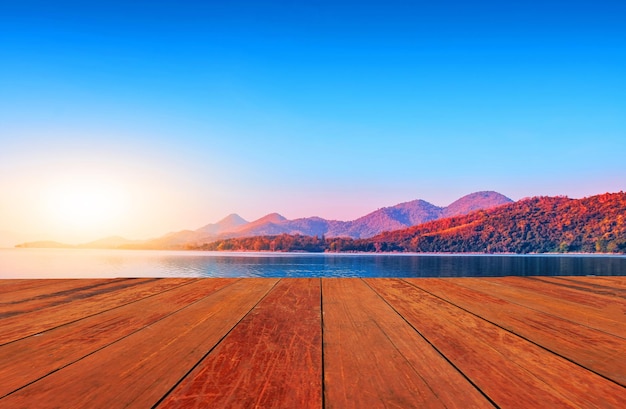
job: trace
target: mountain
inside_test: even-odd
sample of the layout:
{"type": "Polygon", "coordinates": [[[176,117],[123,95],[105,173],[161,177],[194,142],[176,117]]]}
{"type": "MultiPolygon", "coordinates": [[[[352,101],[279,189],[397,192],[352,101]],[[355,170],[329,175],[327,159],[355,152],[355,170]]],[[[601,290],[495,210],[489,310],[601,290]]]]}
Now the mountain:
{"type": "Polygon", "coordinates": [[[255,221],[212,236],[208,234],[200,240],[205,242],[212,239],[282,234],[296,234],[312,236],[340,237],[344,236],[354,238],[368,238],[385,231],[396,230],[416,225],[443,217],[448,214],[452,215],[463,214],[475,209],[485,209],[512,202],[512,200],[496,192],[477,192],[463,197],[447,207],[439,207],[423,200],[415,200],[379,209],[352,221],[344,221],[328,220],[318,217],[304,218],[289,220],[275,213],[263,217],[255,221]]]}
{"type": "Polygon", "coordinates": [[[54,242],[40,242],[24,243],[18,247],[125,248],[230,250],[379,251],[515,253],[575,252],[626,253],[626,192],[608,193],[581,199],[572,199],[565,197],[535,197],[514,202],[495,192],[478,192],[466,196],[441,209],[420,199],[377,210],[358,219],[348,222],[328,220],[317,217],[289,220],[275,212],[249,223],[234,214],[213,225],[195,230],[177,231],[146,242],[134,242],[118,237],[112,237],[78,246],[71,246],[54,242]],[[226,231],[218,238],[203,235],[216,231],[226,231]],[[374,236],[369,234],[385,229],[374,236]],[[400,229],[390,230],[401,225],[400,229]]]}
{"type": "Polygon", "coordinates": [[[238,215],[233,214],[214,224],[209,224],[194,231],[185,231],[174,233],[146,242],[144,248],[180,248],[197,247],[204,243],[224,239],[283,234],[313,236],[363,238],[368,238],[386,231],[398,230],[441,218],[446,214],[456,215],[466,213],[474,209],[486,209],[512,202],[512,200],[496,192],[475,192],[465,196],[446,207],[439,207],[423,200],[415,200],[379,209],[352,221],[329,220],[318,217],[301,218],[290,220],[277,213],[273,213],[251,222],[247,222],[238,215]]]}
{"type": "Polygon", "coordinates": [[[435,220],[409,228],[383,233],[367,239],[353,239],[345,237],[325,238],[288,234],[242,238],[232,238],[204,244],[196,249],[211,250],[254,250],[334,252],[345,251],[375,252],[382,251],[409,252],[447,252],[520,253],[576,252],[593,253],[626,253],[626,192],[599,195],[577,200],[564,197],[536,197],[485,210],[477,210],[464,215],[435,220]]]}
{"type": "Polygon", "coordinates": [[[52,241],[44,241],[28,242],[17,245],[14,247],[23,248],[74,248],[97,249],[115,249],[134,245],[138,243],[143,243],[143,241],[130,240],[117,236],[109,237],[78,245],[73,245],[52,241]]]}
{"type": "Polygon", "coordinates": [[[16,245],[14,247],[21,248],[74,248],[75,246],[53,241],[37,241],[33,242],[29,242],[16,245]]]}
{"type": "Polygon", "coordinates": [[[318,217],[311,217],[307,218],[301,218],[293,220],[286,220],[280,225],[285,229],[284,233],[291,234],[297,234],[311,236],[322,236],[327,234],[345,223],[340,221],[328,220],[318,217]]]}
{"type": "Polygon", "coordinates": [[[223,236],[231,237],[252,236],[276,234],[284,233],[285,228],[281,226],[289,220],[277,213],[271,213],[261,218],[249,223],[242,225],[223,233],[223,236]]]}
{"type": "Polygon", "coordinates": [[[443,209],[439,218],[444,218],[468,214],[473,211],[483,209],[489,209],[503,204],[512,203],[512,200],[505,196],[497,192],[491,191],[482,191],[466,195],[452,203],[443,209]]]}
{"type": "Polygon", "coordinates": [[[197,231],[187,230],[184,230],[176,232],[171,232],[163,236],[145,241],[125,244],[117,247],[123,249],[177,249],[184,248],[190,245],[197,243],[198,235],[197,231]]]}
{"type": "Polygon", "coordinates": [[[463,214],[476,209],[486,209],[512,202],[512,200],[496,192],[476,192],[463,197],[446,207],[439,207],[423,200],[415,200],[379,209],[352,221],[327,220],[319,217],[312,217],[289,220],[277,213],[271,213],[250,223],[236,214],[231,214],[218,222],[205,225],[195,230],[185,230],[169,233],[163,236],[141,242],[129,241],[119,238],[117,243],[110,238],[84,244],[76,247],[97,248],[156,249],[166,249],[197,248],[203,244],[222,239],[261,236],[285,234],[310,236],[345,237],[356,239],[368,238],[386,231],[397,230],[417,225],[449,215],[463,214]]]}
{"type": "Polygon", "coordinates": [[[221,220],[216,223],[212,224],[208,224],[196,230],[199,234],[207,236],[213,236],[222,234],[236,229],[250,223],[238,215],[233,213],[221,220]]]}
{"type": "Polygon", "coordinates": [[[508,252],[512,253],[547,252],[626,252],[626,193],[620,192],[593,196],[582,199],[571,199],[564,197],[537,197],[523,200],[488,210],[479,210],[466,215],[437,220],[403,230],[383,233],[360,243],[364,249],[368,244],[381,251],[451,252],[508,252]]]}
{"type": "Polygon", "coordinates": [[[119,236],[112,236],[110,237],[104,238],[76,246],[80,248],[108,248],[113,249],[118,248],[124,245],[127,245],[140,242],[133,240],[129,240],[119,236]]]}
{"type": "Polygon", "coordinates": [[[391,207],[387,207],[379,209],[355,220],[336,227],[336,229],[328,232],[327,236],[332,237],[336,237],[345,236],[353,238],[365,238],[373,236],[384,231],[395,230],[411,226],[439,218],[443,209],[423,200],[414,200],[414,201],[402,203],[391,207]]]}

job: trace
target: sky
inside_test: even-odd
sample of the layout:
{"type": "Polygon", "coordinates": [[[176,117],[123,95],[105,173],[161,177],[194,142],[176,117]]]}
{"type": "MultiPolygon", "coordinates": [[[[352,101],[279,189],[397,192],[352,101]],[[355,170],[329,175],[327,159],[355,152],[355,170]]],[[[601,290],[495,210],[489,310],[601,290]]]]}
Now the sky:
{"type": "Polygon", "coordinates": [[[467,193],[493,189],[513,199],[540,195],[580,197],[626,189],[626,3],[622,1],[356,1],[90,1],[0,1],[0,240],[52,240],[79,243],[114,234],[140,240],[183,229],[195,229],[235,212],[250,221],[274,211],[291,218],[315,216],[350,221],[376,209],[419,198],[443,207],[467,193]]]}

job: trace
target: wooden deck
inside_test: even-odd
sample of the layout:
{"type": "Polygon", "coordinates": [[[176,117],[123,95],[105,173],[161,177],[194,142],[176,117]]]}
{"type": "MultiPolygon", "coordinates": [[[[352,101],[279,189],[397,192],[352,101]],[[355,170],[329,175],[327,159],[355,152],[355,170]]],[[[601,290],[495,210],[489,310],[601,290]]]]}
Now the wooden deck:
{"type": "Polygon", "coordinates": [[[0,408],[440,408],[561,408],[626,408],[626,277],[509,277],[501,278],[417,279],[180,279],[0,280],[0,408]]]}

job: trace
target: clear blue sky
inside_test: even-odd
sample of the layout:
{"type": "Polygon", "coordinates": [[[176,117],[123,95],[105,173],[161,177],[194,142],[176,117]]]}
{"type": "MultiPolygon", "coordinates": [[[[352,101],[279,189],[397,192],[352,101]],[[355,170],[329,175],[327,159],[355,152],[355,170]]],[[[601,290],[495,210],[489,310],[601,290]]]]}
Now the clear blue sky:
{"type": "Polygon", "coordinates": [[[109,227],[122,235],[141,239],[170,230],[196,228],[236,211],[250,221],[274,210],[290,218],[313,216],[351,220],[379,207],[419,198],[441,206],[476,190],[496,190],[514,199],[537,195],[583,196],[626,189],[626,3],[622,1],[521,1],[517,2],[323,1],[231,1],[227,2],[147,1],[39,2],[26,0],[0,3],[0,231],[29,232],[29,238],[80,240],[97,232],[54,232],[43,228],[43,207],[29,204],[50,200],[52,187],[64,180],[78,190],[86,181],[123,185],[127,219],[109,227]]]}

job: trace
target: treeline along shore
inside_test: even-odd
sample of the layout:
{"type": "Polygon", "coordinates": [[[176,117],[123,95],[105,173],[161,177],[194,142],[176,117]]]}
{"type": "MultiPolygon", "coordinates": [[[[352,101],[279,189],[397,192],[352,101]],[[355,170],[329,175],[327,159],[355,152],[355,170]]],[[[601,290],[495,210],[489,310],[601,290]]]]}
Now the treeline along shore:
{"type": "Polygon", "coordinates": [[[368,239],[355,239],[344,237],[333,237],[293,235],[287,234],[241,238],[232,238],[198,244],[188,243],[183,248],[196,250],[229,251],[296,251],[319,252],[442,252],[523,253],[573,252],[594,253],[626,253],[626,192],[599,195],[577,200],[564,197],[538,197],[527,199],[492,209],[473,212],[467,215],[437,220],[409,228],[383,233],[368,239]]]}
{"type": "Polygon", "coordinates": [[[112,237],[83,245],[73,246],[52,242],[25,243],[16,247],[51,247],[129,249],[233,251],[380,252],[479,253],[626,253],[626,192],[600,194],[581,199],[572,199],[565,197],[535,197],[455,216],[433,220],[406,228],[382,232],[367,238],[358,238],[336,235],[288,233],[251,235],[246,237],[198,238],[197,232],[181,232],[168,235],[156,240],[131,242],[122,238],[112,237]]]}

